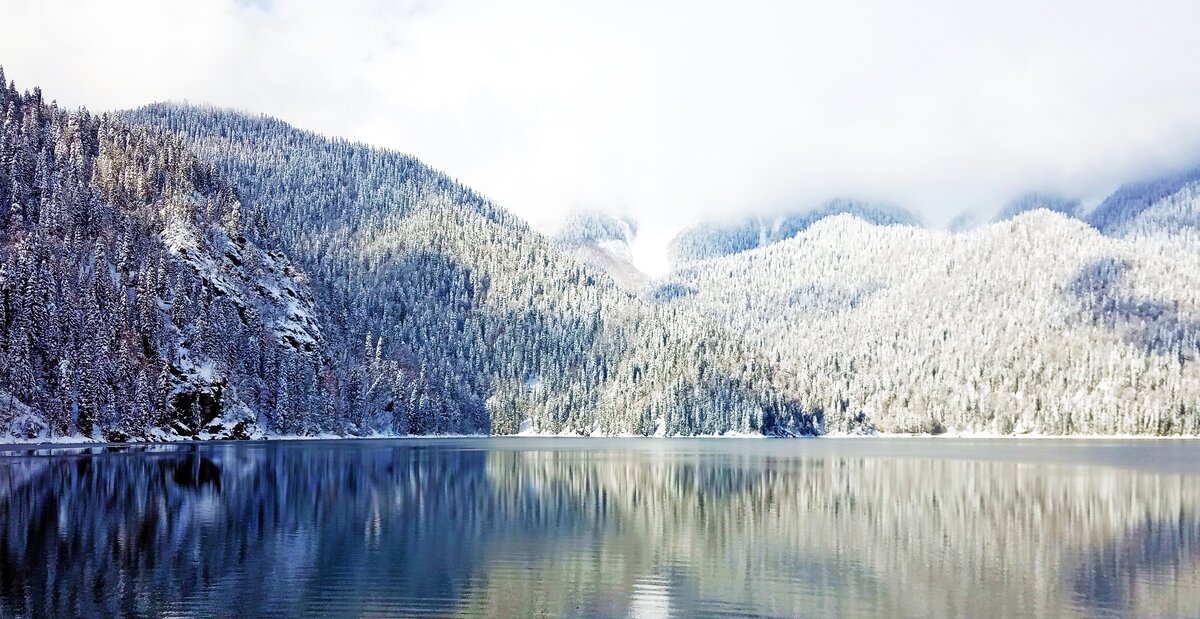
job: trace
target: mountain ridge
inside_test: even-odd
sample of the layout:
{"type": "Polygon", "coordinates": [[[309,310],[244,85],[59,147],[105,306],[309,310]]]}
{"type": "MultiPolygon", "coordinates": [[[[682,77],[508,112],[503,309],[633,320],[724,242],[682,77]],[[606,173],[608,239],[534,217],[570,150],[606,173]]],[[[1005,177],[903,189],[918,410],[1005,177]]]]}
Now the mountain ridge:
{"type": "MultiPolygon", "coordinates": [[[[769,371],[740,377],[682,370],[672,346],[690,347],[714,369],[731,364],[760,364],[730,337],[698,324],[682,330],[676,326],[693,322],[664,314],[622,290],[602,272],[572,258],[502,209],[420,166],[416,160],[386,150],[329,141],[287,126],[205,109],[193,115],[176,106],[131,111],[130,120],[177,134],[230,178],[275,221],[282,245],[303,258],[321,283],[316,290],[335,308],[341,303],[369,308],[343,327],[344,350],[364,337],[378,350],[379,365],[434,379],[430,390],[445,406],[464,405],[487,413],[493,431],[512,432],[527,420],[535,427],[551,431],[589,431],[651,433],[663,418],[671,433],[806,430],[809,415],[787,403],[786,388],[765,395],[748,390],[753,383],[776,380],[769,371]],[[691,400],[689,420],[674,420],[675,401],[691,400]],[[348,288],[339,282],[346,272],[362,282],[348,288]],[[517,326],[520,340],[495,339],[517,326]],[[460,289],[446,289],[446,282],[462,282],[460,289]],[[718,407],[731,399],[745,404],[718,407]],[[387,282],[408,282],[398,289],[387,282]],[[638,387],[649,375],[653,384],[638,387]]],[[[372,415],[381,415],[397,398],[381,396],[372,415]]],[[[348,359],[369,374],[378,372],[353,354],[348,359]]]]}
{"type": "Polygon", "coordinates": [[[1200,252],[1194,244],[1180,257],[1177,242],[1156,244],[1102,236],[1086,223],[1042,209],[972,232],[955,234],[911,228],[874,226],[847,215],[828,218],[793,239],[754,251],[707,261],[658,282],[692,289],[694,293],[671,298],[668,305],[688,307],[725,323],[811,381],[799,398],[804,406],[826,411],[827,428],[865,414],[876,429],[892,432],[1075,433],[1196,433],[1200,378],[1195,360],[1200,348],[1200,252]],[[1101,361],[1108,355],[1137,370],[1130,376],[1101,361]]]}
{"type": "MultiPolygon", "coordinates": [[[[1102,234],[1086,222],[1021,202],[1014,218],[958,235],[925,229],[905,210],[847,200],[770,221],[755,217],[715,233],[718,240],[642,294],[644,281],[622,280],[622,255],[637,231],[631,222],[592,214],[556,238],[542,235],[505,209],[410,155],[308,132],[276,119],[207,107],[155,104],[115,115],[70,112],[7,85],[0,93],[0,343],[0,440],[171,440],[326,435],[355,436],[529,432],[584,435],[807,435],[831,433],[917,432],[1197,434],[1200,430],[1200,280],[1200,235],[1192,224],[1200,201],[1200,182],[1190,177],[1133,187],[1103,212],[1128,214],[1102,234]]],[[[1059,201],[1056,209],[1076,215],[1077,203],[1059,201]]]]}
{"type": "Polygon", "coordinates": [[[795,236],[821,220],[844,213],[854,214],[880,225],[921,225],[920,218],[898,206],[843,198],[838,198],[813,208],[766,217],[756,216],[732,222],[703,222],[680,231],[670,242],[668,248],[669,261],[675,268],[694,262],[720,256],[734,254],[769,245],[795,236]]]}

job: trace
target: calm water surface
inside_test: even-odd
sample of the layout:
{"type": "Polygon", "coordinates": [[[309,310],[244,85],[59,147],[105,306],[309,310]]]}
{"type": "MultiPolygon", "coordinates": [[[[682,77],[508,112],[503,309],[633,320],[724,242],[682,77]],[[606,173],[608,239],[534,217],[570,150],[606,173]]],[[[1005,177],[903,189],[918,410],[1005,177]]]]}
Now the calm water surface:
{"type": "Polygon", "coordinates": [[[1189,441],[1109,441],[897,439],[727,440],[496,439],[297,442],[0,450],[0,616],[722,616],[911,616],[928,617],[997,616],[1200,616],[1200,443],[1189,441]]]}

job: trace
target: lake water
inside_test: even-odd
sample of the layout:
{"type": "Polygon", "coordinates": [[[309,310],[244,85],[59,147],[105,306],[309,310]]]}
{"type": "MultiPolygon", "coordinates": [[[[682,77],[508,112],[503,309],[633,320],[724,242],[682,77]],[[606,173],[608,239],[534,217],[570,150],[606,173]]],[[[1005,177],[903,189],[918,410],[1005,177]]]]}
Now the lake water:
{"type": "Polygon", "coordinates": [[[1189,441],[1112,441],[900,439],[729,440],[497,438],[200,444],[106,448],[0,448],[0,617],[25,616],[671,616],[932,616],[1200,616],[1200,443],[1189,441]]]}

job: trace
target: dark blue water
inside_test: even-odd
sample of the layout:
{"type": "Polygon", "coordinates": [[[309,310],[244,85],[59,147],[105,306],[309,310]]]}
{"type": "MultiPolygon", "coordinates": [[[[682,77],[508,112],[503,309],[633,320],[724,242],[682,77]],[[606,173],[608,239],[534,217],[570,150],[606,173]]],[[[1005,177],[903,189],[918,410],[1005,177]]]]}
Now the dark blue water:
{"type": "Polygon", "coordinates": [[[1188,441],[1103,441],[898,439],[735,440],[497,438],[212,444],[107,448],[0,448],[0,616],[719,616],[1047,616],[1200,616],[1200,443],[1188,441]]]}

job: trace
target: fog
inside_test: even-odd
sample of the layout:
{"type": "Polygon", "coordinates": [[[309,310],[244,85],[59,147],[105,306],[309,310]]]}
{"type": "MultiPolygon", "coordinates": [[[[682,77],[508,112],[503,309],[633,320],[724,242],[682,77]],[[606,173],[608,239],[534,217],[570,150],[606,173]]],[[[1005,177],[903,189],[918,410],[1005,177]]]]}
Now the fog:
{"type": "Polygon", "coordinates": [[[5,26],[0,42],[0,63],[21,88],[37,85],[62,104],[116,110],[162,100],[190,100],[275,115],[303,128],[412,153],[545,229],[573,209],[598,209],[636,217],[643,233],[635,254],[643,269],[662,271],[662,247],[675,230],[692,221],[803,208],[840,195],[905,205],[936,226],[967,210],[990,211],[1029,189],[1056,192],[1094,204],[1119,183],[1200,162],[1200,49],[1194,42],[1200,4],[1190,1],[1129,3],[1064,0],[1041,2],[719,2],[371,1],[86,2],[67,0],[0,0],[5,26]]]}

